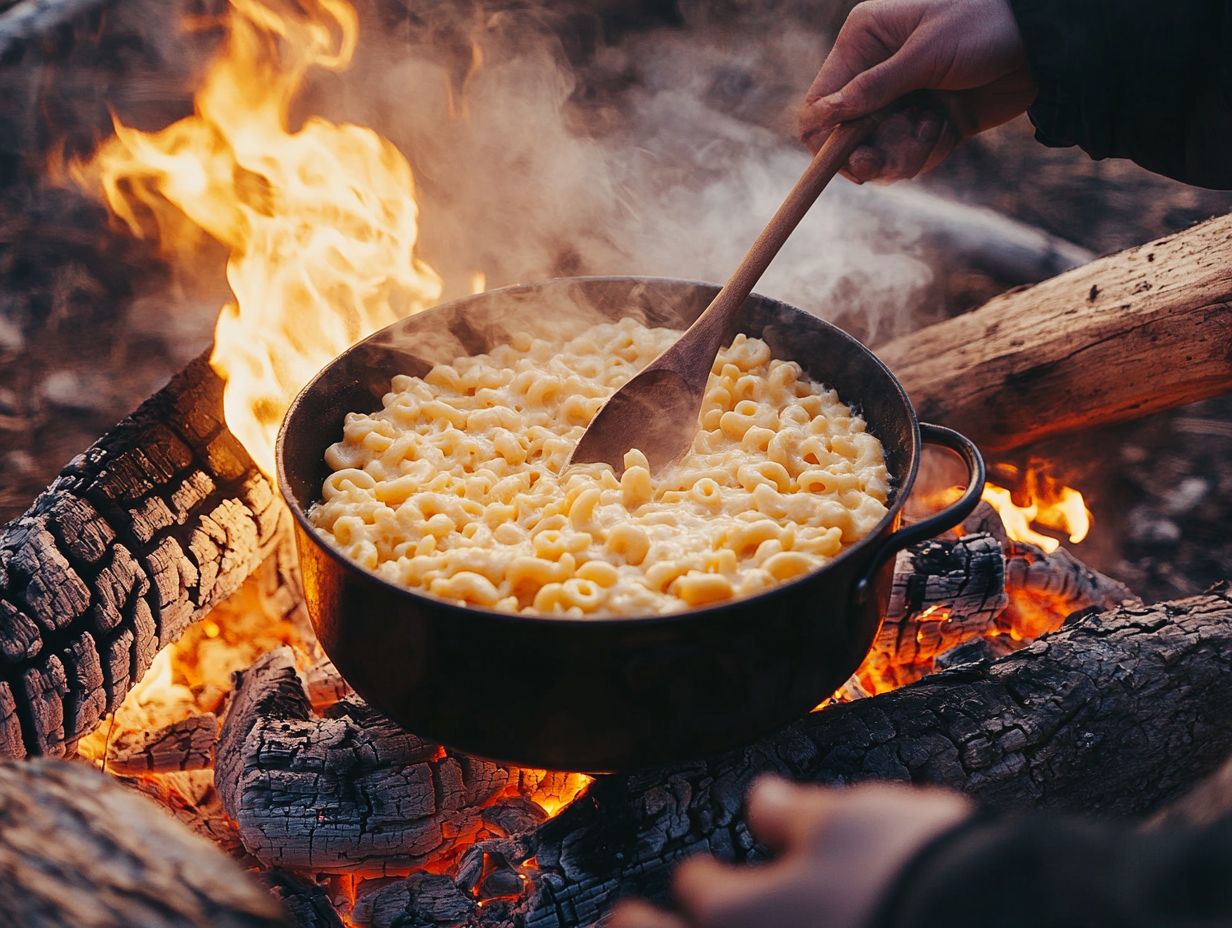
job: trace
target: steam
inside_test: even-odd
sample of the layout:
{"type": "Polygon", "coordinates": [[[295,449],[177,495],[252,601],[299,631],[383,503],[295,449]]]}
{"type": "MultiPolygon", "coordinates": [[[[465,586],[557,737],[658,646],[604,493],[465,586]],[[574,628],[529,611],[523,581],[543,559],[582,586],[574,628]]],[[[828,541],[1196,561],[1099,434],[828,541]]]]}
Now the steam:
{"type": "MultiPolygon", "coordinates": [[[[318,84],[310,106],[374,127],[406,153],[416,173],[421,209],[421,253],[445,280],[446,297],[465,294],[474,271],[484,272],[488,287],[567,274],[631,274],[723,281],[807,164],[808,156],[789,135],[794,107],[825,52],[825,38],[775,15],[733,31],[705,20],[641,31],[568,60],[559,25],[546,15],[507,12],[485,17],[440,4],[430,18],[380,32],[365,15],[356,67],[327,86],[318,84]]],[[[868,206],[885,192],[836,181],[798,230],[757,289],[879,340],[903,332],[932,275],[917,246],[920,227],[868,206]]]]}

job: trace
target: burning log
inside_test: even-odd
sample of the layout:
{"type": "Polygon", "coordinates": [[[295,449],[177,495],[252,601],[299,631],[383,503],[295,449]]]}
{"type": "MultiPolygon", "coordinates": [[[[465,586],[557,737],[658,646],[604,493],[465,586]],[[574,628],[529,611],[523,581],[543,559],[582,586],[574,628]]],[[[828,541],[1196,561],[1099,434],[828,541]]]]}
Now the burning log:
{"type": "Polygon", "coordinates": [[[218,732],[218,719],[210,712],[174,722],[157,731],[143,731],[133,737],[119,740],[107,754],[106,769],[119,775],[132,775],[203,769],[212,766],[214,747],[218,732]]]}
{"type": "Polygon", "coordinates": [[[1232,245],[1232,216],[1220,217],[1175,235],[1106,257],[1034,286],[1000,295],[978,310],[929,327],[881,347],[878,352],[903,382],[924,419],[957,425],[987,451],[1000,451],[1022,446],[1043,438],[1133,418],[1232,390],[1232,273],[1227,256],[1232,245]]]}
{"type": "MultiPolygon", "coordinates": [[[[326,871],[378,874],[436,865],[458,844],[449,838],[486,832],[515,833],[543,817],[543,810],[526,799],[548,793],[555,784],[529,772],[448,753],[401,730],[352,697],[331,663],[322,659],[306,671],[307,689],[296,672],[290,649],[283,648],[269,653],[240,675],[217,751],[216,783],[224,806],[239,825],[239,835],[248,851],[268,865],[326,871]],[[312,710],[337,704],[324,718],[313,717],[312,710]]],[[[1005,562],[1000,541],[986,533],[924,544],[900,556],[888,620],[862,673],[878,685],[907,683],[929,672],[942,652],[989,633],[1005,607],[1005,562]]],[[[1072,608],[1086,608],[1092,600],[1076,599],[1072,608]]],[[[1044,571],[1058,560],[1044,558],[1039,567],[1044,571]]]]}
{"type": "Polygon", "coordinates": [[[596,780],[585,797],[530,833],[475,846],[465,855],[453,879],[422,874],[382,885],[361,899],[356,918],[376,928],[395,925],[502,924],[516,918],[528,928],[592,924],[623,894],[665,898],[671,866],[689,854],[707,851],[729,860],[748,861],[762,856],[740,817],[743,797],[753,777],[769,770],[799,780],[837,784],[882,778],[957,788],[990,805],[1011,809],[1050,809],[1129,816],[1143,815],[1170,800],[1217,767],[1232,749],[1232,732],[1225,723],[1232,708],[1232,601],[1225,588],[1212,594],[1148,607],[1125,607],[1100,615],[1087,615],[996,663],[963,666],[886,694],[817,712],[748,748],[696,763],[596,780]],[[476,874],[491,873],[493,862],[525,879],[525,892],[480,903],[476,874]]]}
{"type": "Polygon", "coordinates": [[[278,557],[278,569],[293,583],[297,571],[283,507],[269,484],[222,423],[221,381],[200,358],[67,467],[24,515],[0,530],[0,755],[64,754],[118,704],[149,666],[155,654],[232,592],[268,557],[278,557]]]}
{"type": "Polygon", "coordinates": [[[92,928],[120,925],[175,928],[270,928],[287,925],[278,902],[213,845],[174,823],[161,808],[83,765],[45,760],[0,765],[0,908],[8,925],[70,925],[92,928]]]}
{"type": "MultiPolygon", "coordinates": [[[[960,538],[934,539],[900,554],[885,619],[859,675],[875,691],[912,682],[933,671],[945,653],[978,639],[996,635],[1032,639],[1057,628],[1073,612],[1093,608],[1104,610],[1139,600],[1126,586],[1085,566],[1062,547],[1049,555],[1034,546],[1010,540],[995,509],[983,502],[962,527],[971,533],[960,538]]],[[[1006,645],[999,653],[1013,651],[1017,645],[1006,645]]]]}
{"type": "Polygon", "coordinates": [[[283,871],[268,870],[260,873],[260,878],[286,909],[295,928],[344,928],[344,924],[331,900],[322,888],[283,871]]]}
{"type": "Polygon", "coordinates": [[[237,674],[237,686],[217,749],[216,783],[224,807],[238,825],[240,837],[248,851],[267,865],[366,876],[400,873],[447,861],[462,836],[478,839],[533,825],[547,816],[526,798],[570,776],[518,769],[446,751],[407,732],[354,698],[343,699],[323,718],[314,718],[288,647],[265,654],[250,670],[237,674]]]}

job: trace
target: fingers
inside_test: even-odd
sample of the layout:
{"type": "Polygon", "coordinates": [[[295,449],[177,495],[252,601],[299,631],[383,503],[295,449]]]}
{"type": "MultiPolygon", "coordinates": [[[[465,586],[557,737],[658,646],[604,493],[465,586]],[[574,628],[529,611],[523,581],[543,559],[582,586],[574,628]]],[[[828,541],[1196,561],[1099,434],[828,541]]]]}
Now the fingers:
{"type": "Polygon", "coordinates": [[[618,904],[600,924],[605,928],[686,928],[686,923],[677,917],[640,900],[627,900],[618,904]]]}
{"type": "Polygon", "coordinates": [[[887,116],[868,142],[853,151],[843,172],[844,176],[857,183],[908,179],[930,170],[947,157],[962,137],[949,114],[938,106],[913,106],[887,116]]]}
{"type": "Polygon", "coordinates": [[[746,815],[750,830],[756,838],[771,849],[781,851],[801,844],[822,825],[834,811],[841,796],[841,791],[821,788],[815,786],[803,787],[776,776],[764,776],[755,781],[749,792],[746,815]]]}
{"type": "Polygon", "coordinates": [[[824,129],[867,115],[885,107],[922,86],[920,70],[917,65],[917,56],[910,42],[891,57],[860,72],[838,91],[806,104],[805,112],[801,119],[802,125],[809,129],[824,129]]]}
{"type": "Polygon", "coordinates": [[[778,894],[787,876],[782,865],[752,866],[734,866],[721,863],[705,854],[686,859],[678,868],[674,880],[674,892],[682,910],[688,913],[693,921],[708,928],[742,928],[759,924],[751,915],[767,901],[778,894]]]}

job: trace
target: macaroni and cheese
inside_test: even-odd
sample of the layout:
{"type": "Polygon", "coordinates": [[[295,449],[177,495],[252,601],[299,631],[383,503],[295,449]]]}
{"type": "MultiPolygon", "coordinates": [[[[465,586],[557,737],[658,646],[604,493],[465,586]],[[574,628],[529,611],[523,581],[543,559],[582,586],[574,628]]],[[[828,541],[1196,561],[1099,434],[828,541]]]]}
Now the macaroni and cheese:
{"type": "Polygon", "coordinates": [[[797,363],[772,358],[766,342],[739,334],[716,358],[690,452],[654,476],[641,452],[629,451],[622,476],[603,463],[566,467],[573,447],[605,399],[680,335],[627,319],[595,327],[562,345],[520,336],[488,353],[436,366],[423,377],[396,376],[379,412],[347,415],[342,440],[327,449],[326,460],[332,471],[309,518],[350,558],[389,581],[459,603],[530,614],[624,615],[664,613],[743,597],[819,568],[870,532],[886,514],[890,488],[882,445],[835,392],[805,379],[797,363]]]}

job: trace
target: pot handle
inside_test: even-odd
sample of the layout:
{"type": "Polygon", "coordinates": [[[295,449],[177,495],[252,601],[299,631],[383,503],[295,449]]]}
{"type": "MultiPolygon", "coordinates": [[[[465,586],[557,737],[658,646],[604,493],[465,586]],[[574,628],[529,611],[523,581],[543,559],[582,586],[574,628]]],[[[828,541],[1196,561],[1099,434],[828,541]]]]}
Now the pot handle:
{"type": "Polygon", "coordinates": [[[948,428],[926,423],[920,423],[922,443],[940,445],[957,453],[966,464],[969,474],[967,489],[957,501],[932,516],[903,528],[887,537],[875,552],[868,567],[855,586],[854,595],[857,602],[864,601],[877,574],[887,559],[906,547],[931,538],[956,526],[972,512],[979,502],[985,485],[986,473],[983,458],[974,443],[961,434],[948,428]]]}

